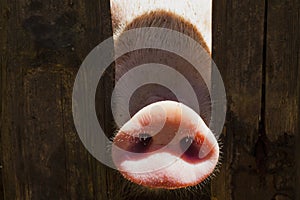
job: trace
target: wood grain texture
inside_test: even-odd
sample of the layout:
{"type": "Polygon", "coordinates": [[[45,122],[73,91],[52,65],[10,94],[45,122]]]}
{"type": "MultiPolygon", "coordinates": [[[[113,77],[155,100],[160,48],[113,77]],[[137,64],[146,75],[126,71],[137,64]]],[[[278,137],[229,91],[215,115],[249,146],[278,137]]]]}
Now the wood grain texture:
{"type": "Polygon", "coordinates": [[[219,69],[224,82],[227,95],[228,108],[226,121],[224,130],[223,149],[223,160],[220,174],[212,183],[213,199],[266,199],[264,194],[268,192],[265,188],[258,186],[259,179],[259,175],[256,171],[256,160],[253,151],[258,138],[259,120],[261,112],[261,97],[263,51],[264,19],[264,1],[233,1],[213,0],[213,58],[219,69]]]}
{"type": "Polygon", "coordinates": [[[299,179],[300,177],[295,176],[296,172],[296,157],[297,153],[295,154],[297,128],[299,113],[295,111],[299,110],[297,99],[297,88],[300,83],[298,71],[299,65],[299,26],[300,22],[299,17],[299,2],[291,0],[285,1],[272,0],[268,2],[266,24],[267,29],[266,34],[266,61],[265,66],[266,70],[265,93],[265,128],[269,143],[267,143],[267,153],[268,157],[266,161],[267,170],[270,177],[274,180],[268,184],[273,187],[274,193],[273,198],[283,197],[287,199],[295,199],[296,188],[297,178],[299,179]]]}
{"type": "MultiPolygon", "coordinates": [[[[112,177],[113,172],[100,164],[85,150],[78,137],[74,127],[72,118],[71,101],[72,87],[76,73],[83,59],[91,49],[112,34],[109,6],[109,1],[75,1],[71,0],[61,1],[22,1],[1,1],[1,30],[1,57],[1,71],[2,121],[1,132],[3,163],[2,167],[4,190],[4,199],[110,199],[108,189],[114,182],[112,177]]],[[[113,83],[108,81],[107,85],[113,83]]]]}
{"type": "Polygon", "coordinates": [[[228,113],[224,133],[224,160],[220,175],[213,183],[213,199],[294,199],[297,188],[296,180],[300,177],[295,175],[296,170],[295,139],[299,113],[295,111],[299,109],[298,94],[296,89],[299,84],[299,3],[292,1],[253,1],[233,2],[213,0],[213,57],[221,72],[225,85],[228,101],[228,113]]]}
{"type": "Polygon", "coordinates": [[[283,1],[273,0],[268,2],[267,17],[266,65],[266,130],[268,138],[272,141],[276,141],[284,133],[290,135],[294,135],[297,121],[297,112],[294,112],[298,109],[297,100],[297,91],[296,89],[299,82],[298,71],[298,67],[299,37],[299,2],[294,0],[283,1]]]}
{"type": "MultiPolygon", "coordinates": [[[[1,115],[2,120],[1,135],[3,162],[3,178],[4,192],[0,198],[9,199],[124,199],[140,199],[142,195],[144,199],[155,199],[195,198],[204,193],[204,200],[209,198],[206,192],[198,191],[194,193],[176,192],[146,192],[136,186],[132,186],[116,172],[106,167],[93,158],[83,146],[77,134],[73,123],[71,105],[71,98],[73,83],[78,69],[82,61],[89,51],[111,34],[111,26],[109,6],[109,1],[85,0],[77,0],[55,1],[51,0],[39,1],[1,1],[1,13],[4,17],[0,27],[6,30],[1,33],[1,83],[1,100],[3,111],[1,115]]],[[[103,95],[96,97],[98,108],[98,117],[102,127],[109,132],[113,129],[109,108],[110,102],[109,95],[113,85],[113,68],[107,72],[108,76],[100,80],[99,89],[103,95]]]]}
{"type": "MultiPolygon", "coordinates": [[[[297,163],[296,166],[297,171],[296,174],[296,188],[298,188],[300,187],[300,156],[297,156],[300,151],[300,106],[299,108],[300,102],[300,84],[298,84],[298,90],[297,88],[298,94],[297,93],[298,99],[298,104],[297,102],[298,108],[298,120],[296,132],[296,144],[295,153],[296,157],[295,158],[297,163]]],[[[299,49],[297,53],[298,55],[298,77],[300,77],[300,66],[299,68],[300,63],[299,60],[300,56],[300,52],[299,49]]],[[[298,190],[296,189],[296,200],[300,200],[300,190],[298,190]]],[[[300,34],[300,30],[298,26],[298,31],[300,34]]]]}
{"type": "Polygon", "coordinates": [[[2,134],[2,129],[4,122],[3,111],[4,103],[3,99],[4,93],[5,83],[3,78],[5,75],[2,69],[5,67],[5,63],[7,63],[8,56],[6,50],[7,46],[6,42],[7,36],[6,30],[7,32],[7,13],[6,6],[7,2],[5,1],[1,1],[0,4],[0,16],[2,16],[0,19],[0,36],[1,34],[0,41],[0,78],[1,76],[0,83],[0,181],[1,179],[0,186],[0,199],[5,197],[4,196],[3,183],[2,179],[3,175],[3,150],[2,145],[3,147],[2,134]]]}
{"type": "MultiPolygon", "coordinates": [[[[72,88],[76,73],[82,61],[91,49],[112,34],[108,0],[46,0],[42,1],[30,0],[21,0],[17,1],[1,0],[0,5],[0,54],[1,134],[0,175],[2,179],[0,186],[0,199],[125,199],[199,199],[202,193],[203,199],[225,200],[254,199],[258,200],[273,199],[300,199],[299,188],[300,165],[299,152],[300,97],[299,34],[299,3],[295,0],[282,1],[276,0],[233,1],[213,0],[213,57],[223,77],[228,101],[228,113],[221,141],[223,142],[223,163],[217,176],[212,183],[212,197],[209,189],[187,191],[167,192],[146,191],[128,184],[117,172],[102,165],[90,155],[81,143],[73,124],[71,105],[72,88]]],[[[113,69],[99,82],[99,89],[106,95],[96,96],[99,122],[109,134],[113,131],[111,114],[106,105],[110,102],[109,95],[113,86],[113,69]]]]}

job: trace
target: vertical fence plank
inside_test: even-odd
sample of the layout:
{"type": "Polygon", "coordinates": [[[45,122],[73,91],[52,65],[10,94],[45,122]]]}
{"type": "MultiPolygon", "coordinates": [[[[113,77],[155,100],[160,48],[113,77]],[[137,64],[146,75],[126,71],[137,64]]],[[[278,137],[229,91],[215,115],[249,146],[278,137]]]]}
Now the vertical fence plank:
{"type": "Polygon", "coordinates": [[[274,187],[274,198],[276,199],[280,197],[290,199],[295,199],[296,185],[296,179],[300,177],[295,176],[296,170],[296,161],[295,148],[296,142],[295,138],[299,114],[298,113],[299,105],[297,101],[297,85],[299,85],[299,76],[298,72],[299,64],[299,26],[300,22],[299,17],[299,2],[294,0],[283,1],[275,0],[269,0],[267,12],[266,69],[266,82],[265,86],[266,90],[265,115],[266,134],[269,140],[268,147],[268,157],[266,161],[269,173],[271,173],[273,181],[269,183],[269,187],[274,187]]]}
{"type": "Polygon", "coordinates": [[[267,39],[266,43],[267,47],[266,62],[266,127],[268,138],[272,141],[276,140],[285,133],[294,135],[296,126],[297,116],[297,97],[298,71],[298,57],[297,53],[299,50],[299,6],[296,5],[298,1],[292,0],[285,1],[273,0],[268,0],[267,19],[267,39]]]}
{"type": "Polygon", "coordinates": [[[295,193],[299,176],[296,176],[295,135],[299,120],[299,114],[295,111],[300,109],[296,89],[299,84],[299,4],[295,1],[280,1],[276,0],[232,2],[215,0],[213,7],[213,57],[219,68],[224,79],[228,100],[228,115],[224,133],[225,140],[224,161],[220,175],[213,184],[215,199],[295,199],[295,193]]]}
{"type": "MultiPolygon", "coordinates": [[[[297,97],[298,95],[298,104],[297,102],[298,108],[298,119],[296,133],[296,146],[295,150],[296,168],[297,169],[296,176],[296,183],[295,187],[296,193],[296,200],[300,200],[300,190],[296,189],[300,187],[300,156],[298,156],[298,155],[300,151],[300,106],[299,108],[300,102],[300,86],[299,82],[300,72],[300,61],[299,63],[300,57],[300,53],[299,49],[297,53],[298,55],[298,91],[297,97]]],[[[298,28],[298,32],[300,32],[299,26],[298,28]]],[[[300,13],[299,11],[298,14],[300,13]]]]}
{"type": "MultiPolygon", "coordinates": [[[[1,162],[4,187],[4,199],[110,199],[107,195],[111,188],[103,187],[103,180],[106,181],[106,175],[111,173],[88,153],[79,140],[72,121],[71,99],[72,87],[76,73],[83,59],[91,49],[112,34],[109,5],[109,1],[87,0],[72,0],[60,1],[47,0],[43,1],[22,0],[18,1],[1,1],[1,97],[2,113],[1,136],[3,161],[1,162]]],[[[112,184],[113,180],[108,178],[107,183],[112,184]]]]}
{"type": "Polygon", "coordinates": [[[0,70],[0,119],[0,181],[1,179],[0,186],[0,199],[4,198],[3,181],[2,182],[3,172],[3,150],[2,145],[3,147],[2,134],[2,129],[4,120],[3,115],[4,100],[3,102],[4,94],[5,82],[3,78],[1,78],[5,76],[5,72],[2,70],[5,66],[5,63],[7,63],[7,55],[8,57],[6,50],[7,46],[6,42],[7,36],[7,1],[1,1],[0,4],[0,16],[2,16],[0,19],[0,70]]]}
{"type": "Polygon", "coordinates": [[[213,194],[213,199],[266,199],[264,195],[267,189],[258,187],[259,176],[256,172],[256,161],[253,151],[258,136],[259,122],[259,118],[261,110],[261,96],[262,74],[263,52],[264,18],[264,1],[235,1],[213,0],[213,58],[218,67],[223,78],[227,95],[228,107],[228,112],[224,132],[224,139],[223,160],[220,174],[213,182],[212,188],[213,194]]]}

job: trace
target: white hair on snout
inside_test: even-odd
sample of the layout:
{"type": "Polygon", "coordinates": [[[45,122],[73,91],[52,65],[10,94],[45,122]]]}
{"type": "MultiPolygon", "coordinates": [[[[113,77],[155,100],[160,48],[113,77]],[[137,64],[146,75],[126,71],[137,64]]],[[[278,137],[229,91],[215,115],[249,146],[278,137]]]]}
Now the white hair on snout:
{"type": "Polygon", "coordinates": [[[115,38],[119,36],[128,24],[132,22],[135,18],[144,14],[148,14],[152,11],[163,10],[169,12],[174,13],[181,16],[195,26],[198,31],[202,33],[204,40],[211,50],[211,17],[212,1],[210,0],[146,0],[133,1],[119,0],[111,0],[111,4],[114,36],[115,38]]]}
{"type": "MultiPolygon", "coordinates": [[[[209,121],[211,104],[210,97],[208,90],[210,82],[211,72],[211,65],[209,53],[209,49],[206,44],[201,34],[194,25],[182,17],[177,15],[172,12],[167,12],[163,10],[155,10],[139,16],[133,20],[122,29],[123,31],[135,29],[134,30],[129,38],[123,35],[122,33],[115,37],[115,49],[116,55],[129,51],[133,47],[154,46],[174,46],[179,54],[162,50],[148,48],[135,50],[121,56],[116,59],[116,82],[125,74],[135,67],[142,65],[146,63],[161,64],[172,67],[175,70],[179,72],[177,76],[166,74],[163,79],[180,80],[178,77],[184,75],[193,87],[197,96],[201,110],[200,115],[205,118],[207,123],[209,121]],[[143,28],[145,27],[155,27],[166,28],[173,31],[157,31],[157,29],[147,29],[147,31],[137,28],[143,28]],[[197,66],[193,66],[184,58],[189,58],[195,63],[201,63],[197,66]],[[201,74],[193,67],[201,68],[201,74]],[[174,31],[178,32],[177,37],[179,38],[174,38],[174,31]]],[[[117,94],[122,94],[126,95],[126,91],[131,87],[127,85],[122,85],[117,94]]],[[[191,102],[192,96],[186,95],[187,102],[191,102]]],[[[136,77],[128,78],[134,82],[135,78],[136,77]]],[[[178,81],[177,85],[179,86],[183,83],[178,81]]],[[[122,113],[122,105],[118,108],[122,113]]],[[[119,95],[119,99],[124,96],[119,95]]],[[[147,74],[143,74],[143,76],[147,76],[147,74]]]]}

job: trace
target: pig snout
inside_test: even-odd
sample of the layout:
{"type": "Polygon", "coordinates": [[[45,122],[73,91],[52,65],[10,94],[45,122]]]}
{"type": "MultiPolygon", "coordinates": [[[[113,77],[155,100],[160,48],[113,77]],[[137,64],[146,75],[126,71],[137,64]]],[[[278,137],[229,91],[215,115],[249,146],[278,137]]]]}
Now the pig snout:
{"type": "Polygon", "coordinates": [[[152,104],[145,107],[138,112],[119,130],[114,139],[112,149],[112,158],[117,168],[125,178],[137,184],[152,188],[156,188],[173,189],[196,185],[200,183],[210,176],[218,162],[219,154],[219,148],[217,140],[198,114],[184,104],[173,101],[160,101],[152,104]]]}

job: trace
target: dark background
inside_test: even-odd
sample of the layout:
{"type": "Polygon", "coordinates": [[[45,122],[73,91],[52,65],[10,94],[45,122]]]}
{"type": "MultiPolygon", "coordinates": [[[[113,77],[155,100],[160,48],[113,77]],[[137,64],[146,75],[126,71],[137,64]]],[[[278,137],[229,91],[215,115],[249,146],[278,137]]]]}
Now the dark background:
{"type": "MultiPolygon", "coordinates": [[[[0,0],[0,57],[1,61],[0,82],[1,143],[0,150],[0,199],[133,199],[132,195],[139,199],[150,199],[154,196],[158,199],[200,199],[200,189],[187,190],[182,193],[142,192],[128,185],[117,173],[98,162],[86,151],[78,137],[73,124],[71,104],[72,89],[77,70],[85,56],[98,44],[106,38],[112,35],[109,2],[107,0],[0,0]]],[[[217,200],[285,200],[300,199],[300,184],[299,180],[300,152],[299,130],[300,118],[299,105],[300,99],[299,34],[299,0],[213,0],[213,57],[222,75],[227,93],[228,111],[222,137],[223,149],[223,163],[217,176],[208,187],[203,198],[217,200]]],[[[107,109],[109,102],[107,97],[99,97],[101,117],[106,130],[112,130],[110,113],[107,109]]],[[[99,85],[101,89],[109,94],[113,86],[113,81],[107,76],[99,85]]]]}

